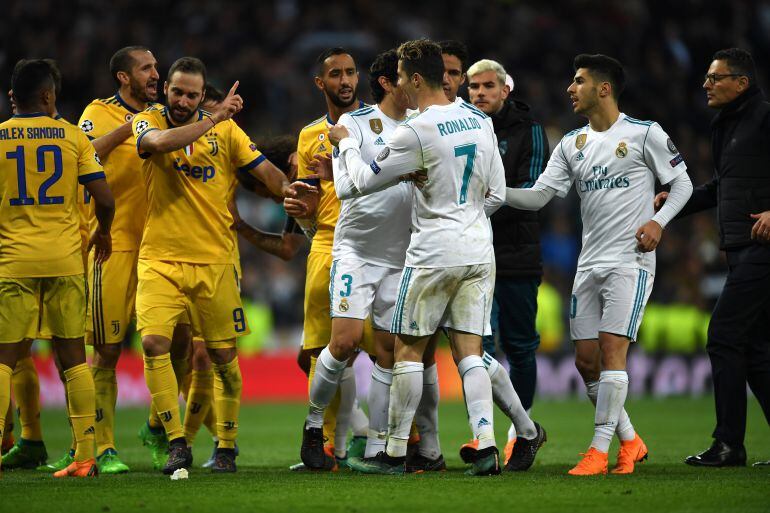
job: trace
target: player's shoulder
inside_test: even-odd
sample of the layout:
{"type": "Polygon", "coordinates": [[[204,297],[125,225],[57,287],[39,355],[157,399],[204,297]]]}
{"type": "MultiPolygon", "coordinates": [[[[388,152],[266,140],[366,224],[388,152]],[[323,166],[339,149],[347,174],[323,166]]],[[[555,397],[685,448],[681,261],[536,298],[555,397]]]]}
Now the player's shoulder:
{"type": "Polygon", "coordinates": [[[324,115],[314,120],[303,127],[300,132],[300,138],[303,134],[312,133],[316,133],[325,129],[325,122],[327,118],[326,113],[324,115]]]}
{"type": "Polygon", "coordinates": [[[478,117],[482,119],[489,119],[488,115],[473,105],[467,102],[463,99],[460,99],[460,101],[456,102],[456,105],[465,110],[478,117]]]}
{"type": "Polygon", "coordinates": [[[364,105],[364,106],[351,112],[347,113],[349,116],[354,118],[361,117],[366,117],[372,114],[376,113],[375,106],[368,105],[364,105]]]}
{"type": "Polygon", "coordinates": [[[561,144],[569,143],[570,141],[578,139],[582,134],[583,136],[588,133],[589,125],[587,124],[583,126],[572,130],[568,132],[563,136],[561,140],[561,144]]]}
{"type": "Polygon", "coordinates": [[[633,125],[645,127],[649,127],[655,124],[655,122],[650,120],[642,120],[626,115],[624,115],[622,119],[623,122],[633,125]]]}
{"type": "Polygon", "coordinates": [[[166,115],[167,108],[160,104],[150,104],[147,108],[140,112],[135,115],[134,118],[140,117],[161,118],[166,115]]]}

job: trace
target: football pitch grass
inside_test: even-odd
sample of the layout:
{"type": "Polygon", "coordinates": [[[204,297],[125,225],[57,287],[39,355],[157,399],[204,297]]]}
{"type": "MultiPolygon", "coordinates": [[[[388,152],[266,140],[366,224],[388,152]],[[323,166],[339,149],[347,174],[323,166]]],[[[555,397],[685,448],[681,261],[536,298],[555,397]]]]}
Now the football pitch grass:
{"type": "MultiPolygon", "coordinates": [[[[289,472],[289,465],[298,461],[304,404],[269,404],[244,406],[240,422],[238,472],[234,475],[213,475],[198,466],[208,458],[212,447],[208,433],[201,432],[196,441],[190,479],[176,482],[151,469],[148,451],[140,445],[135,433],[146,417],[142,409],[119,409],[116,420],[119,455],[133,470],[128,474],[87,479],[57,479],[36,471],[8,471],[0,479],[0,512],[146,512],[207,511],[225,513],[240,511],[396,512],[533,511],[632,513],[637,511],[676,512],[734,511],[739,512],[770,511],[770,468],[702,469],[683,465],[682,459],[707,447],[714,417],[712,399],[703,399],[628,400],[627,407],[635,426],[649,447],[650,457],[632,476],[571,477],[565,472],[578,461],[578,453],[586,449],[592,435],[592,409],[587,401],[538,401],[533,415],[546,429],[549,437],[531,471],[484,478],[465,477],[458,447],[470,437],[462,403],[441,403],[440,425],[442,449],[449,468],[448,472],[401,476],[357,475],[345,469],[333,474],[289,472]]],[[[750,402],[747,444],[749,464],[759,459],[770,460],[770,430],[755,401],[750,402]]],[[[43,428],[50,461],[60,458],[68,444],[69,430],[61,410],[43,411],[43,428]]],[[[503,447],[507,425],[496,412],[498,446],[503,447]]],[[[614,463],[617,441],[610,452],[610,466],[614,463]]]]}

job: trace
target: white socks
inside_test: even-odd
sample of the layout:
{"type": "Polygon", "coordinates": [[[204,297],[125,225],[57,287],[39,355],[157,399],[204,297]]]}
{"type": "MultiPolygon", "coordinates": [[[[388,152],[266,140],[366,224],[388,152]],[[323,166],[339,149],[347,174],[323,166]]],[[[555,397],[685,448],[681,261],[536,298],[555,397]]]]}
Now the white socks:
{"type": "MultiPolygon", "coordinates": [[[[620,413],[616,430],[616,433],[621,441],[632,441],[635,437],[635,430],[625,409],[623,408],[620,413]]],[[[599,387],[599,381],[593,381],[591,382],[586,382],[587,395],[593,404],[596,406],[599,387]]]]}
{"type": "Polygon", "coordinates": [[[493,422],[493,402],[491,381],[481,357],[473,355],[462,359],[458,364],[458,371],[461,376],[470,426],[474,437],[479,440],[478,449],[481,450],[495,445],[493,422]]]}
{"type": "Polygon", "coordinates": [[[389,429],[386,452],[390,457],[406,457],[407,445],[413,419],[422,395],[424,366],[422,362],[397,362],[394,366],[392,384],[390,391],[390,396],[388,420],[389,429]]]}
{"type": "MultiPolygon", "coordinates": [[[[533,421],[529,417],[512,385],[509,375],[494,357],[484,352],[482,359],[483,363],[486,368],[490,378],[494,403],[499,407],[512,422],[515,427],[515,433],[514,437],[521,437],[528,440],[534,439],[537,435],[537,431],[533,421]]],[[[511,439],[510,431],[508,438],[511,439]]]]}
{"type": "Polygon", "coordinates": [[[390,391],[393,378],[393,370],[380,367],[376,362],[372,374],[368,396],[369,420],[367,442],[364,457],[374,457],[378,453],[385,450],[388,426],[388,412],[390,397],[390,391]]]}
{"type": "MultiPolygon", "coordinates": [[[[356,397],[356,385],[354,369],[351,367],[346,367],[343,371],[339,382],[340,392],[340,402],[336,420],[335,434],[334,438],[335,456],[342,458],[346,457],[347,437],[348,431],[350,424],[356,397]]],[[[329,400],[334,396],[332,395],[329,400]]]]}
{"type": "Polygon", "coordinates": [[[336,360],[326,346],[317,359],[314,377],[311,383],[309,397],[309,411],[306,421],[307,428],[321,428],[323,425],[323,419],[324,411],[333,398],[342,375],[347,365],[347,360],[343,361],[336,360]]]}
{"type": "Polygon", "coordinates": [[[438,418],[439,390],[437,370],[436,363],[423,370],[422,397],[415,415],[415,424],[420,435],[419,452],[422,456],[434,460],[441,455],[441,450],[438,435],[438,418]]]}
{"type": "Polygon", "coordinates": [[[607,453],[613,436],[618,426],[618,421],[628,392],[628,374],[624,371],[601,371],[596,402],[595,421],[595,435],[590,446],[602,452],[607,453]]]}

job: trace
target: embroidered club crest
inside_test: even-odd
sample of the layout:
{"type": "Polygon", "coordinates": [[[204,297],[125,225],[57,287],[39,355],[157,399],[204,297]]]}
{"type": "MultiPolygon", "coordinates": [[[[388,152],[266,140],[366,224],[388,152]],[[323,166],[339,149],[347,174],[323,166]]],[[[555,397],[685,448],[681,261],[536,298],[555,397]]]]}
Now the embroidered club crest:
{"type": "Polygon", "coordinates": [[[587,139],[587,134],[580,134],[576,137],[575,144],[575,145],[578,150],[583,150],[581,149],[585,146],[587,139]]]}
{"type": "Polygon", "coordinates": [[[379,134],[383,131],[383,127],[381,119],[377,118],[374,118],[369,120],[370,127],[371,129],[375,134],[379,134]]]}

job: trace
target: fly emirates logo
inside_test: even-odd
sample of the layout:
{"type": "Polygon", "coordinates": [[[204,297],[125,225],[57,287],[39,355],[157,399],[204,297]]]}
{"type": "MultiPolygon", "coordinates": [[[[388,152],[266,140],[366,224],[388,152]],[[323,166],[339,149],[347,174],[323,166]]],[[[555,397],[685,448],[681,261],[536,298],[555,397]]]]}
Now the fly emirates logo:
{"type": "Polygon", "coordinates": [[[608,175],[608,166],[593,166],[593,179],[587,180],[579,180],[578,183],[579,192],[583,193],[600,190],[611,189],[627,188],[631,185],[629,178],[625,176],[615,177],[608,175]]]}

